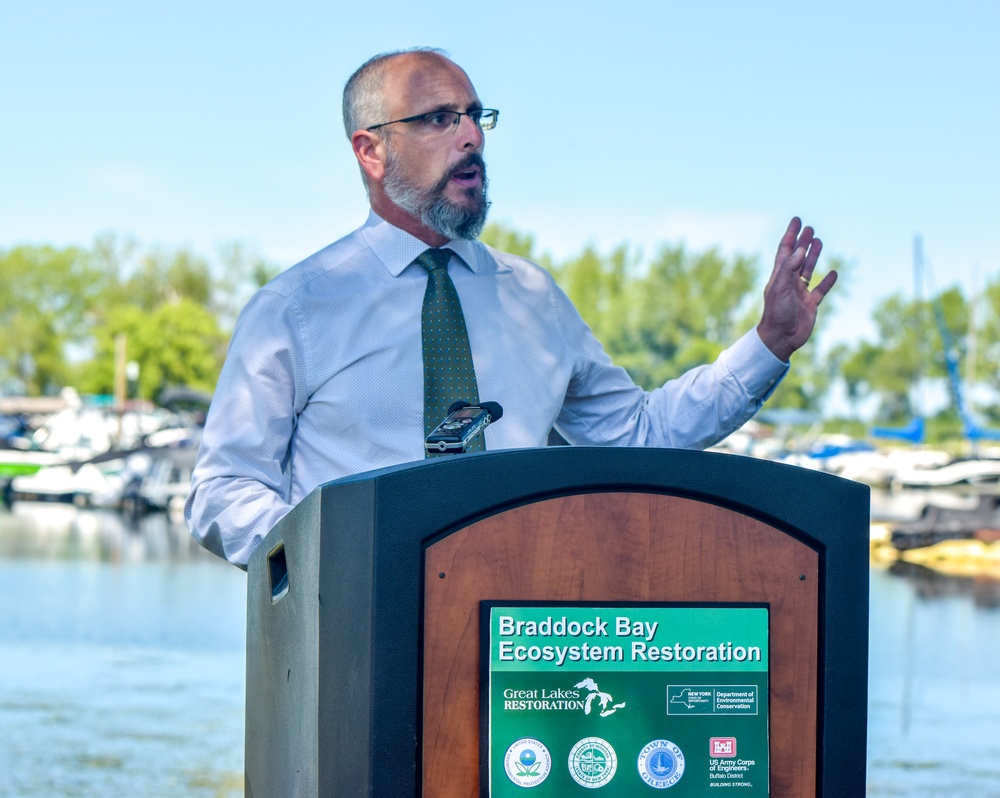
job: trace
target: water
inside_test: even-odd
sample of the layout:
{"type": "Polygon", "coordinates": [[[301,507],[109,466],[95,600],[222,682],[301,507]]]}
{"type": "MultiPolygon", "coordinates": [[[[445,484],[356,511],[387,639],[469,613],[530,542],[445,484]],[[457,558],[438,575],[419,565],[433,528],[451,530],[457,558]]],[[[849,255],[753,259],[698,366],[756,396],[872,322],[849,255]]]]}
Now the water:
{"type": "Polygon", "coordinates": [[[921,568],[905,573],[872,571],[869,700],[868,786],[869,796],[905,796],[912,798],[946,795],[956,798],[996,798],[1000,792],[1000,583],[939,577],[921,568]]]}
{"type": "MultiPolygon", "coordinates": [[[[157,514],[131,529],[118,514],[86,512],[55,505],[15,505],[17,514],[0,512],[0,796],[23,798],[170,796],[225,798],[242,795],[245,616],[246,575],[198,549],[180,523],[157,514]]],[[[939,577],[923,569],[872,572],[868,780],[869,796],[1000,798],[1000,583],[939,577]]]]}
{"type": "Polygon", "coordinates": [[[190,545],[184,530],[161,515],[145,519],[139,530],[129,530],[118,515],[81,513],[70,507],[43,505],[23,513],[17,504],[18,516],[0,513],[0,683],[0,796],[51,798],[62,796],[183,796],[217,798],[242,795],[246,575],[190,545]]]}

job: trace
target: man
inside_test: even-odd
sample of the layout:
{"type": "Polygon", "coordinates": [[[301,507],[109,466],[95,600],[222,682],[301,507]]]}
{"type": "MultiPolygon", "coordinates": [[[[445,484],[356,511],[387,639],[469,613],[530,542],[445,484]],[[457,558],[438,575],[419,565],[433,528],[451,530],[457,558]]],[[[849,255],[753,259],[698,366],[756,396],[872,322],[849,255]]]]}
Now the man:
{"type": "Polygon", "coordinates": [[[484,109],[467,75],[439,51],[423,49],[376,56],[350,77],[344,92],[344,122],[369,195],[371,214],[363,227],[283,273],[251,299],[238,321],[205,428],[186,513],[191,532],[209,549],[245,569],[248,557],[273,524],[318,485],[343,476],[424,458],[423,438],[453,400],[497,401],[504,409],[503,421],[486,429],[488,449],[542,446],[553,426],[572,444],[703,448],[725,437],[751,417],[787,370],[789,358],[811,335],[818,305],[837,277],[831,272],[811,292],[808,287],[822,244],[794,218],[780,243],[760,323],[710,365],[695,369],[647,394],[609,359],[548,272],[520,258],[496,251],[475,240],[484,225],[488,207],[483,131],[496,125],[497,111],[484,109]],[[456,292],[449,329],[473,361],[463,365],[462,387],[441,396],[431,305],[456,292]]]}

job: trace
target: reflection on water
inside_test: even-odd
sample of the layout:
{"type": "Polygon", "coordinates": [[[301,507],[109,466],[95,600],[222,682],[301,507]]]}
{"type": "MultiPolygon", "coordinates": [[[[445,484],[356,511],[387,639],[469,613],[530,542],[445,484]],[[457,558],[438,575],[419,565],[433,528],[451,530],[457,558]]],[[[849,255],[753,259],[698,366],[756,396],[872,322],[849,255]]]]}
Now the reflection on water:
{"type": "Polygon", "coordinates": [[[981,798],[1000,797],[1000,585],[994,581],[943,576],[928,569],[906,565],[885,571],[873,569],[871,596],[871,636],[869,692],[868,795],[919,798],[944,795],[981,798]]]}
{"type": "MultiPolygon", "coordinates": [[[[246,575],[199,549],[178,520],[155,514],[131,524],[119,514],[81,511],[69,506],[15,504],[15,512],[0,511],[0,581],[4,610],[0,615],[0,796],[23,798],[170,796],[225,798],[242,795],[246,575]]],[[[872,570],[868,796],[1000,798],[1000,582],[944,576],[915,565],[872,570]]]]}
{"type": "Polygon", "coordinates": [[[15,514],[0,512],[0,573],[4,610],[0,617],[0,709],[0,796],[59,798],[63,796],[183,796],[223,798],[242,795],[245,616],[245,575],[192,545],[184,527],[159,514],[131,526],[118,515],[79,511],[71,506],[15,504],[15,514]]]}
{"type": "Polygon", "coordinates": [[[890,573],[909,581],[916,597],[920,599],[930,600],[947,597],[969,597],[974,605],[986,609],[1000,609],[1000,583],[994,579],[973,577],[961,578],[945,574],[923,566],[902,561],[898,561],[887,568],[890,573]]]}
{"type": "Polygon", "coordinates": [[[182,517],[176,514],[154,513],[135,517],[112,510],[81,510],[71,504],[55,502],[15,502],[11,510],[0,509],[0,557],[116,561],[122,561],[216,559],[199,546],[187,532],[182,517]]]}
{"type": "MultiPolygon", "coordinates": [[[[918,565],[897,561],[886,570],[873,569],[871,587],[869,692],[868,795],[920,798],[945,794],[963,798],[1000,798],[1000,582],[987,577],[949,575],[918,565]]],[[[872,490],[872,522],[905,522],[915,520],[928,505],[951,509],[973,510],[980,502],[979,490],[872,490]]]]}

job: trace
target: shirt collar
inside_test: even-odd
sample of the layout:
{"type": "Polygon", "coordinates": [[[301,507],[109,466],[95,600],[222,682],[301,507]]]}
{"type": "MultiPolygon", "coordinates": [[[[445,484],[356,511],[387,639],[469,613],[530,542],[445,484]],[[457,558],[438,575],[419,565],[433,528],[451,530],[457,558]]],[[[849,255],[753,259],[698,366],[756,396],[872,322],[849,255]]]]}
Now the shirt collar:
{"type": "MultiPolygon", "coordinates": [[[[372,209],[361,231],[362,236],[367,244],[393,277],[399,276],[419,255],[429,248],[426,243],[381,218],[372,209]]],[[[442,246],[453,251],[465,266],[475,273],[479,272],[481,265],[478,251],[482,245],[475,241],[461,240],[451,240],[442,246]]]]}

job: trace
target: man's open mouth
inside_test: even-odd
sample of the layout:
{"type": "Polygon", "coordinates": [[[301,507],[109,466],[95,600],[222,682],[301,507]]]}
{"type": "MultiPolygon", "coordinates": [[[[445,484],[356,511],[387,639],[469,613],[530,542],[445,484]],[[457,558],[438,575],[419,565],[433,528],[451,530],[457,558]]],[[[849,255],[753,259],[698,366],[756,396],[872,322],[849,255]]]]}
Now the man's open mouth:
{"type": "Polygon", "coordinates": [[[465,183],[474,182],[478,182],[480,171],[478,167],[472,167],[470,168],[462,169],[452,173],[452,179],[465,183]]]}
{"type": "Polygon", "coordinates": [[[455,166],[454,170],[450,173],[449,180],[459,184],[466,188],[478,187],[480,185],[485,183],[485,165],[481,157],[476,154],[470,154],[455,166]]]}

